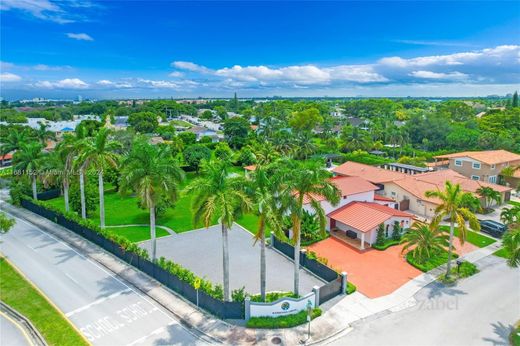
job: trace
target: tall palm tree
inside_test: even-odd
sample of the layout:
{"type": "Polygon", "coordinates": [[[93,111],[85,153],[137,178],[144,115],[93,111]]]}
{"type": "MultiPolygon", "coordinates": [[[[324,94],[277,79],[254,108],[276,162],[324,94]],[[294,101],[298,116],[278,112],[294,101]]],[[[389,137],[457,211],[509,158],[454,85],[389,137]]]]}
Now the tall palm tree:
{"type": "MultiPolygon", "coordinates": [[[[61,176],[62,180],[65,206],[65,210],[68,212],[70,210],[69,201],[69,194],[70,180],[74,173],[74,161],[77,156],[80,152],[82,148],[82,133],[77,132],[76,135],[65,135],[63,139],[57,146],[55,150],[59,158],[59,162],[61,163],[62,167],[62,172],[61,176]]],[[[83,200],[84,202],[84,196],[82,196],[83,200]]]]}
{"type": "Polygon", "coordinates": [[[47,145],[47,140],[50,140],[55,138],[55,136],[53,132],[46,130],[49,126],[43,122],[39,122],[39,128],[35,130],[36,137],[44,147],[47,145]]]}
{"type": "Polygon", "coordinates": [[[497,191],[490,187],[487,187],[483,186],[479,188],[476,191],[480,196],[484,198],[485,202],[485,205],[486,209],[490,208],[492,202],[494,202],[498,204],[500,204],[501,200],[501,194],[497,191]]]}
{"type": "Polygon", "coordinates": [[[471,228],[477,231],[480,231],[480,225],[476,216],[467,208],[462,206],[464,201],[467,197],[463,196],[468,193],[462,191],[459,184],[453,185],[450,181],[446,181],[444,191],[437,190],[425,192],[426,197],[435,198],[439,199],[441,203],[437,207],[435,210],[435,216],[431,223],[435,226],[439,225],[442,220],[446,218],[450,221],[450,225],[448,257],[446,277],[449,278],[451,271],[451,265],[454,231],[455,223],[457,224],[459,232],[458,233],[461,244],[464,244],[467,233],[466,221],[468,221],[471,228]]]}
{"type": "Polygon", "coordinates": [[[411,256],[422,262],[431,258],[436,253],[447,250],[449,245],[448,235],[447,235],[434,225],[430,225],[420,222],[415,222],[409,230],[403,236],[401,243],[405,244],[402,249],[402,253],[411,250],[411,256]]]}
{"type": "Polygon", "coordinates": [[[184,178],[184,173],[178,166],[176,160],[173,159],[170,149],[166,146],[157,147],[143,140],[137,140],[134,145],[127,159],[123,162],[121,187],[120,189],[123,194],[130,190],[135,192],[144,206],[149,209],[150,215],[150,229],[152,244],[152,261],[156,260],[156,226],[155,222],[156,214],[156,207],[160,200],[165,199],[175,203],[179,196],[179,185],[184,178]]]}
{"type": "Polygon", "coordinates": [[[100,207],[100,227],[105,228],[104,192],[103,173],[105,167],[110,166],[116,168],[118,164],[117,159],[117,155],[114,151],[121,147],[120,143],[110,140],[108,136],[110,132],[107,128],[101,128],[97,133],[95,137],[89,138],[83,142],[83,147],[80,154],[79,161],[85,169],[93,167],[97,170],[98,176],[99,203],[100,207]]]}
{"type": "Polygon", "coordinates": [[[37,200],[37,186],[36,184],[39,171],[42,165],[42,159],[44,156],[42,152],[42,147],[40,143],[34,142],[30,142],[25,144],[22,144],[20,149],[16,152],[13,158],[14,170],[26,172],[25,173],[32,178],[31,179],[33,198],[37,200]]]}
{"type": "Polygon", "coordinates": [[[512,267],[516,267],[520,266],[520,228],[516,228],[511,230],[510,230],[504,234],[503,241],[503,248],[505,249],[507,256],[507,261],[508,265],[512,267]]]}
{"type": "Polygon", "coordinates": [[[2,143],[0,147],[0,155],[2,156],[1,163],[3,166],[3,159],[5,155],[9,153],[14,151],[19,150],[24,143],[28,143],[31,139],[29,132],[25,129],[21,130],[13,129],[9,129],[4,137],[3,135],[1,141],[2,143]]]}
{"type": "Polygon", "coordinates": [[[299,295],[299,277],[301,237],[301,222],[303,217],[304,207],[304,201],[308,200],[310,206],[316,215],[320,223],[320,228],[321,232],[325,232],[326,218],[325,213],[321,205],[316,196],[322,196],[334,206],[339,202],[341,195],[336,185],[329,181],[330,173],[324,168],[320,162],[310,161],[308,162],[295,162],[289,165],[289,169],[284,172],[286,183],[285,188],[282,190],[283,204],[287,209],[290,214],[292,225],[292,240],[294,244],[294,293],[299,295]]]}
{"type": "Polygon", "coordinates": [[[204,161],[201,170],[202,176],[196,179],[186,188],[185,193],[192,195],[192,206],[195,223],[203,223],[206,228],[210,226],[216,218],[221,225],[223,256],[223,275],[224,297],[225,301],[231,301],[229,282],[229,257],[228,232],[237,218],[244,213],[250,211],[252,207],[252,203],[243,188],[245,182],[243,177],[229,175],[229,167],[223,161],[204,161]]]}
{"type": "Polygon", "coordinates": [[[517,224],[520,224],[520,206],[514,206],[507,208],[503,208],[500,215],[501,221],[502,221],[506,224],[512,228],[518,227],[517,226],[517,224]]]}
{"type": "Polygon", "coordinates": [[[280,211],[280,204],[279,193],[281,186],[281,176],[276,173],[273,167],[257,165],[256,169],[250,174],[248,183],[246,187],[248,194],[253,202],[253,209],[258,218],[258,227],[254,235],[255,243],[259,241],[260,247],[260,292],[263,302],[266,298],[266,265],[265,238],[266,228],[275,234],[280,238],[282,231],[282,214],[280,211]]]}
{"type": "Polygon", "coordinates": [[[358,128],[359,127],[345,126],[342,130],[341,137],[344,142],[344,147],[350,151],[361,150],[365,150],[371,146],[370,139],[367,135],[366,131],[358,128]]]}

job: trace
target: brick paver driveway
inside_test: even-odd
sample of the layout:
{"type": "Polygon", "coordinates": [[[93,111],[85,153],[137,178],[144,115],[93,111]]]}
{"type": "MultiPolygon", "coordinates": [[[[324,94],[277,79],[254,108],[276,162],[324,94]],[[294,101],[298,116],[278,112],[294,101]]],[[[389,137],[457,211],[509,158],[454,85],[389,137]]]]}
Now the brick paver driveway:
{"type": "MultiPolygon", "coordinates": [[[[402,246],[392,246],[384,251],[380,251],[373,249],[369,249],[361,252],[344,243],[340,240],[331,237],[327,239],[309,246],[309,250],[316,252],[319,256],[327,258],[330,266],[348,273],[348,279],[355,284],[360,292],[371,298],[383,296],[391,293],[408,281],[420,275],[423,272],[408,264],[401,253],[402,246]]],[[[466,242],[464,246],[460,247],[458,240],[455,240],[455,246],[459,249],[458,253],[467,253],[477,248],[466,242]]]]}

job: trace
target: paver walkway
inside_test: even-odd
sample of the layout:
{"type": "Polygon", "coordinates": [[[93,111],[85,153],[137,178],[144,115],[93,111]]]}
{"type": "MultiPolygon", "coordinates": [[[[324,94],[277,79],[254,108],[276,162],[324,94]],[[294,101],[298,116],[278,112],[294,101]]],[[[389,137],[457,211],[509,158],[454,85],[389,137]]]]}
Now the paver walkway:
{"type": "MultiPolygon", "coordinates": [[[[357,250],[338,239],[331,237],[327,239],[309,246],[309,250],[316,252],[320,256],[328,259],[328,264],[334,268],[348,273],[348,280],[355,284],[360,292],[370,298],[375,298],[387,295],[396,290],[410,280],[422,274],[422,272],[414,267],[407,263],[401,252],[403,245],[393,246],[383,251],[372,249],[368,249],[362,252],[357,250]]],[[[455,241],[455,247],[460,255],[473,251],[478,248],[467,242],[462,247],[457,238],[455,241]]]]}

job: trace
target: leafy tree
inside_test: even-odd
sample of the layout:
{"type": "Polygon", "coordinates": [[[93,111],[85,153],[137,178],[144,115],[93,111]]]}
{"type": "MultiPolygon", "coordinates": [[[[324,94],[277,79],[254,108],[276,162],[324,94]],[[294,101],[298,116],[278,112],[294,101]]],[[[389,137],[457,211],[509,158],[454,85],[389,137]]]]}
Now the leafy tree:
{"type": "Polygon", "coordinates": [[[448,256],[446,278],[449,278],[451,271],[451,263],[453,243],[454,229],[456,223],[458,227],[458,233],[461,244],[464,244],[467,236],[467,232],[466,221],[468,221],[471,228],[477,231],[480,231],[480,225],[475,215],[467,208],[463,206],[464,195],[468,193],[462,191],[459,184],[453,185],[450,181],[446,181],[444,191],[437,190],[425,192],[426,197],[435,198],[439,199],[441,203],[437,207],[435,210],[435,216],[432,222],[432,227],[436,228],[442,220],[449,218],[450,226],[448,256]]]}
{"type": "Polygon", "coordinates": [[[323,122],[323,118],[320,114],[319,110],[315,108],[309,108],[298,112],[294,112],[291,116],[289,120],[289,125],[297,132],[310,132],[323,122]]]}
{"type": "Polygon", "coordinates": [[[201,144],[195,144],[187,147],[183,152],[185,162],[191,167],[195,168],[198,171],[201,164],[203,160],[209,160],[211,157],[211,150],[205,146],[201,144]]]}
{"type": "Polygon", "coordinates": [[[134,191],[137,195],[142,205],[149,209],[150,213],[150,228],[152,243],[152,261],[156,260],[156,230],[155,219],[156,215],[155,208],[164,200],[173,203],[179,198],[179,186],[184,178],[184,174],[172,157],[168,147],[164,146],[159,147],[151,145],[145,141],[138,141],[123,164],[123,178],[121,182],[121,190],[123,194],[129,191],[134,191]]]}
{"type": "Polygon", "coordinates": [[[224,123],[224,135],[226,140],[230,146],[234,149],[240,149],[246,142],[247,137],[250,129],[250,125],[248,121],[244,119],[239,117],[235,117],[227,120],[224,123]]]}
{"type": "Polygon", "coordinates": [[[322,167],[321,162],[314,161],[302,162],[297,161],[295,162],[279,162],[279,169],[284,171],[286,183],[285,188],[280,191],[283,201],[282,205],[289,212],[293,226],[292,231],[292,240],[294,244],[295,257],[294,264],[294,294],[299,295],[299,258],[301,239],[301,222],[303,215],[305,199],[310,200],[308,204],[315,213],[319,221],[321,233],[325,233],[326,215],[319,201],[314,198],[314,196],[324,196],[332,205],[336,205],[340,199],[340,192],[336,186],[329,181],[330,173],[322,167]]]}
{"type": "Polygon", "coordinates": [[[243,190],[246,183],[243,177],[229,175],[229,167],[225,162],[219,161],[205,161],[202,167],[202,176],[194,180],[186,189],[186,193],[192,195],[192,205],[194,220],[196,224],[202,222],[206,228],[210,226],[214,220],[218,220],[221,226],[222,238],[224,301],[230,301],[231,297],[229,283],[229,255],[228,232],[237,218],[244,213],[250,211],[252,207],[252,202],[243,190]]]}
{"type": "Polygon", "coordinates": [[[149,111],[143,112],[137,112],[130,115],[128,119],[130,126],[134,127],[137,132],[144,133],[151,133],[155,132],[158,126],[158,115],[154,113],[149,111]]]}
{"type": "Polygon", "coordinates": [[[196,136],[194,133],[190,132],[183,132],[178,135],[178,136],[182,141],[183,142],[185,147],[196,143],[196,136]]]}
{"type": "Polygon", "coordinates": [[[222,106],[216,106],[214,109],[219,117],[223,120],[226,120],[228,117],[226,109],[222,106]]]}
{"type": "Polygon", "coordinates": [[[237,160],[238,163],[243,166],[250,165],[254,164],[256,162],[256,158],[251,149],[252,148],[247,147],[243,147],[240,151],[237,160]]]}
{"type": "Polygon", "coordinates": [[[403,236],[401,241],[404,245],[402,249],[402,253],[411,250],[411,256],[416,259],[421,263],[423,263],[441,252],[446,251],[449,246],[448,236],[443,232],[433,223],[429,225],[421,222],[415,222],[409,230],[403,236]]]}
{"type": "Polygon", "coordinates": [[[470,120],[474,117],[474,111],[472,107],[467,104],[463,101],[453,100],[449,100],[451,101],[446,101],[440,104],[439,111],[447,114],[453,120],[457,122],[462,122],[470,120]]]}
{"type": "Polygon", "coordinates": [[[519,107],[519,102],[518,93],[516,90],[514,94],[513,93],[512,102],[512,108],[516,108],[519,107]]]}
{"type": "Polygon", "coordinates": [[[75,130],[78,133],[83,133],[83,136],[88,137],[94,136],[97,132],[103,125],[101,122],[94,120],[83,120],[78,125],[75,130]]]}
{"type": "Polygon", "coordinates": [[[347,125],[342,128],[341,134],[341,138],[343,142],[343,150],[346,151],[364,150],[368,149],[371,145],[369,137],[365,131],[353,126],[347,125]]]}
{"type": "Polygon", "coordinates": [[[4,234],[8,232],[15,224],[15,220],[11,218],[7,217],[6,213],[0,212],[0,234],[4,234]]]}
{"type": "Polygon", "coordinates": [[[44,158],[44,154],[42,152],[42,147],[40,143],[34,142],[30,142],[28,143],[22,144],[20,149],[14,154],[13,159],[13,169],[17,171],[24,172],[25,175],[29,176],[31,180],[33,197],[35,199],[37,199],[37,178],[39,174],[39,171],[42,166],[44,158]]]}
{"type": "Polygon", "coordinates": [[[206,120],[211,120],[213,118],[213,114],[210,110],[206,110],[201,114],[200,118],[206,120]]]}
{"type": "Polygon", "coordinates": [[[233,152],[230,148],[228,144],[224,142],[221,142],[217,144],[215,149],[214,152],[216,158],[225,161],[230,162],[233,156],[233,152]]]}
{"type": "Polygon", "coordinates": [[[95,188],[93,183],[91,182],[84,185],[83,190],[83,198],[81,189],[78,183],[71,184],[69,193],[70,197],[70,208],[79,214],[85,212],[85,217],[89,216],[96,210],[99,203],[99,195],[95,188]]]}

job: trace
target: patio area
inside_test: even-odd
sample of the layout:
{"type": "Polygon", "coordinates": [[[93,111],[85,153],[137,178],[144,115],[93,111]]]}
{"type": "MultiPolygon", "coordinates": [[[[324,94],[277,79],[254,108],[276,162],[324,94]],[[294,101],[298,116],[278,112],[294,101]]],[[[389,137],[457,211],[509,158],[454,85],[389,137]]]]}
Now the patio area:
{"type": "MultiPolygon", "coordinates": [[[[222,284],[223,279],[222,258],[222,248],[221,229],[218,224],[205,229],[190,231],[157,239],[157,257],[163,256],[191,270],[198,276],[205,277],[216,284],[222,284]]],[[[244,286],[247,292],[253,294],[260,293],[260,248],[258,244],[253,246],[254,241],[252,234],[235,224],[229,232],[230,284],[231,290],[240,288],[244,286]]],[[[268,246],[266,252],[267,282],[267,291],[293,291],[293,262],[268,246]]],[[[313,286],[322,286],[324,282],[301,268],[300,273],[300,290],[303,295],[311,291],[313,286]]],[[[150,252],[151,241],[146,241],[138,244],[150,252]]]]}

